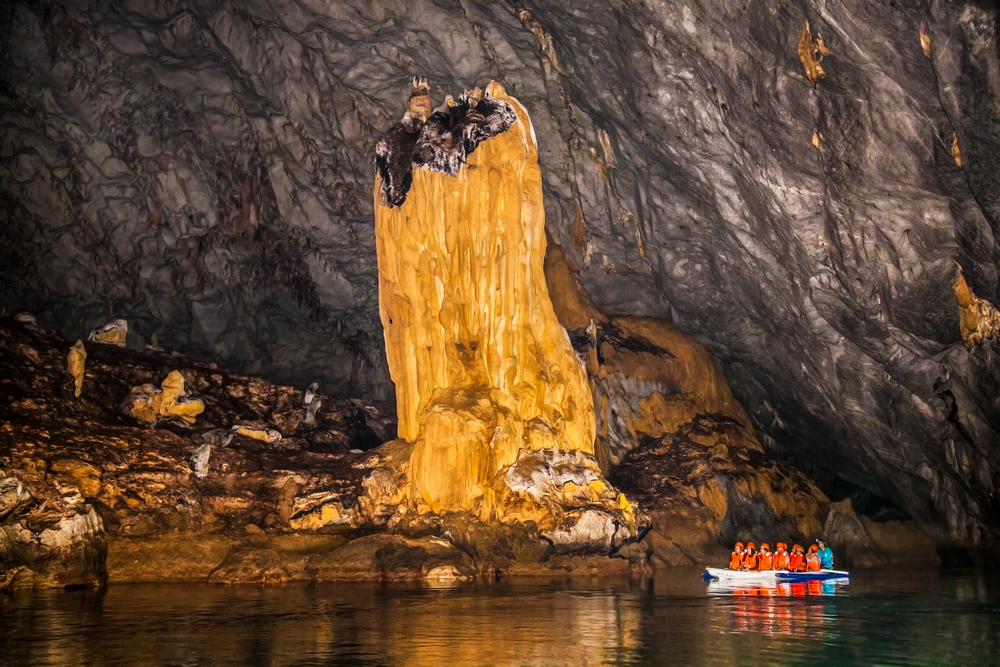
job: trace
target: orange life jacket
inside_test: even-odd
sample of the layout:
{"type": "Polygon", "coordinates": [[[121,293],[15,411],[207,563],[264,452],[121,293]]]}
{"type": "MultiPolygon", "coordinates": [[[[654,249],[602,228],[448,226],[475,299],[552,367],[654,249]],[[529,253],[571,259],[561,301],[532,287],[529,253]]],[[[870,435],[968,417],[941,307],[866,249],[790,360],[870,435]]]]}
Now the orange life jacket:
{"type": "Polygon", "coordinates": [[[806,555],[806,567],[807,571],[820,571],[820,558],[817,552],[811,552],[806,555]]]}
{"type": "Polygon", "coordinates": [[[759,558],[759,555],[756,553],[750,553],[744,552],[743,564],[743,568],[749,570],[757,570],[759,558]]]}
{"type": "Polygon", "coordinates": [[[791,571],[804,571],[805,568],[804,557],[801,553],[794,553],[790,556],[788,568],[791,571]]]}
{"type": "Polygon", "coordinates": [[[743,551],[733,551],[731,558],[730,565],[730,569],[735,570],[739,570],[742,564],[743,560],[743,551]]]}
{"type": "Polygon", "coordinates": [[[775,553],[774,558],[774,569],[789,569],[790,558],[788,553],[783,551],[775,553]]]}
{"type": "Polygon", "coordinates": [[[772,569],[772,555],[768,552],[763,552],[759,554],[758,565],[758,570],[763,571],[772,569]]]}

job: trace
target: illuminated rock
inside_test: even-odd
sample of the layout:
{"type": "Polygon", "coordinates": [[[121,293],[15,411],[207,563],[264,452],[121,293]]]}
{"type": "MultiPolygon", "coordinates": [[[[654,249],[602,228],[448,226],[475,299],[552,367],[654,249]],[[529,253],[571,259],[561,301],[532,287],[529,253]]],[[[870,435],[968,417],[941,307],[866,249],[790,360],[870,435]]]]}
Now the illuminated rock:
{"type": "Polygon", "coordinates": [[[67,356],[67,372],[74,377],[74,396],[79,398],[81,394],[83,384],[85,369],[85,362],[87,355],[82,340],[78,340],[70,349],[67,356]]]}
{"type": "Polygon", "coordinates": [[[190,456],[190,460],[193,472],[196,478],[201,479],[207,476],[209,469],[209,462],[211,454],[211,445],[206,442],[195,449],[190,456]]]}
{"type": "Polygon", "coordinates": [[[178,371],[174,370],[162,381],[160,390],[148,383],[133,388],[120,407],[124,413],[148,424],[155,424],[160,418],[177,419],[188,425],[194,424],[197,416],[203,412],[205,407],[202,401],[187,396],[183,375],[178,371]]]}
{"type": "Polygon", "coordinates": [[[991,303],[976,296],[968,285],[960,269],[958,274],[952,282],[959,308],[961,336],[966,348],[970,350],[974,347],[981,344],[987,339],[993,338],[1000,330],[1000,313],[991,303]]]}
{"type": "MultiPolygon", "coordinates": [[[[541,479],[551,475],[547,459],[559,459],[568,452],[578,459],[571,486],[586,489],[587,501],[620,521],[624,513],[617,493],[601,480],[595,455],[595,417],[587,376],[553,310],[543,272],[546,245],[541,180],[534,134],[526,110],[497,83],[490,83],[476,111],[489,99],[491,112],[503,116],[507,104],[518,118],[508,129],[479,143],[452,177],[443,167],[415,168],[406,199],[396,208],[387,204],[377,178],[375,202],[381,313],[390,371],[396,386],[400,437],[412,444],[408,472],[410,497],[419,509],[437,512],[462,509],[503,520],[546,517],[555,529],[574,502],[563,481],[545,481],[542,495],[508,485],[503,474],[514,466],[533,466],[541,479]]],[[[380,150],[392,157],[391,147],[380,143],[380,150]]]]}
{"type": "Polygon", "coordinates": [[[115,319],[100,327],[92,331],[88,337],[88,341],[104,343],[114,345],[120,347],[125,347],[128,330],[128,324],[126,320],[122,319],[115,319]]]}
{"type": "Polygon", "coordinates": [[[258,428],[246,425],[234,425],[232,429],[235,433],[252,439],[274,445],[280,442],[282,437],[280,432],[274,429],[258,428]]]}
{"type": "Polygon", "coordinates": [[[752,434],[751,424],[742,406],[733,396],[722,370],[703,346],[665,321],[644,317],[609,317],[598,310],[579,281],[570,259],[561,247],[549,248],[544,264],[556,314],[570,332],[578,354],[586,359],[586,368],[592,386],[597,417],[597,454],[605,471],[636,446],[641,438],[656,439],[676,432],[700,414],[718,415],[741,425],[749,437],[739,439],[738,446],[763,451],[752,434]]]}

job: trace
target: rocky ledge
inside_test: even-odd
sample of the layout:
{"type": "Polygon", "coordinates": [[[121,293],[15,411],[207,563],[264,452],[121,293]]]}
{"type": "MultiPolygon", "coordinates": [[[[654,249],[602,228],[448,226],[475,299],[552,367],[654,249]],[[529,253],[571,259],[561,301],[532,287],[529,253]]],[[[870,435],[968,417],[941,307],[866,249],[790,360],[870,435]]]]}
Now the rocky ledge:
{"type": "MultiPolygon", "coordinates": [[[[573,525],[491,524],[464,513],[415,515],[399,497],[404,471],[393,464],[407,444],[397,439],[394,406],[328,396],[317,390],[280,385],[158,349],[133,350],[95,341],[86,343],[79,397],[69,367],[71,344],[23,317],[0,320],[0,587],[101,585],[107,582],[178,581],[249,583],[346,579],[470,579],[522,574],[618,574],[649,572],[651,567],[722,559],[727,541],[749,533],[794,539],[823,530],[845,536],[839,546],[861,563],[888,562],[904,552],[934,559],[932,544],[908,523],[881,529],[828,500],[804,475],[767,459],[747,426],[722,416],[700,415],[673,433],[641,442],[612,472],[611,481],[642,509],[640,535],[593,545],[587,536],[607,535],[607,526],[591,526],[586,499],[581,500],[573,525]],[[133,415],[137,393],[156,405],[185,404],[187,408],[143,421],[133,415]]],[[[557,484],[559,461],[550,461],[547,469],[562,494],[571,495],[570,483],[557,484]]]]}

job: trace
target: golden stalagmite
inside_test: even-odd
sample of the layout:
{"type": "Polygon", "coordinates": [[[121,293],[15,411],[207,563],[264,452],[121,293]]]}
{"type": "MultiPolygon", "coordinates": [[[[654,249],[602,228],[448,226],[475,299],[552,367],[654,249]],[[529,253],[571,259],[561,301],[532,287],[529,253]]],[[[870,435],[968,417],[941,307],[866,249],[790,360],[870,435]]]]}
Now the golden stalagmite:
{"type": "Polygon", "coordinates": [[[87,357],[87,353],[82,340],[78,340],[69,350],[67,358],[67,372],[74,377],[74,396],[79,398],[81,394],[85,371],[85,361],[87,357]]]}
{"type": "Polygon", "coordinates": [[[959,272],[952,282],[954,290],[959,307],[961,336],[965,345],[969,350],[1000,333],[1000,313],[991,303],[976,296],[968,285],[959,266],[959,272]]]}
{"type": "Polygon", "coordinates": [[[518,116],[511,128],[481,143],[455,177],[415,167],[410,191],[403,205],[389,209],[380,198],[381,180],[377,178],[375,204],[381,314],[391,375],[396,386],[400,437],[413,444],[408,473],[413,498],[435,512],[448,509],[491,510],[497,501],[493,490],[497,475],[517,462],[520,451],[572,451],[594,454],[595,418],[587,377],[554,313],[542,269],[546,246],[541,177],[534,134],[525,108],[494,81],[486,93],[511,105],[518,116]]]}

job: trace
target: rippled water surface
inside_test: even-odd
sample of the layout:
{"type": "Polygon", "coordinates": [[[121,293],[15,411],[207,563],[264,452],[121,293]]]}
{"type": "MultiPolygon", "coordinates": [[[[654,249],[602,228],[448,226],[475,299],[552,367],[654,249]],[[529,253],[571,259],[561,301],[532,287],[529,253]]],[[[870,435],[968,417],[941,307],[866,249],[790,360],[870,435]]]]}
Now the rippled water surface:
{"type": "Polygon", "coordinates": [[[883,571],[859,573],[846,585],[722,588],[702,582],[696,569],[669,570],[646,582],[595,580],[524,580],[445,587],[324,584],[319,586],[229,587],[202,585],[113,585],[103,591],[49,591],[0,594],[0,665],[729,665],[1000,665],[1000,581],[977,572],[883,571]]]}

